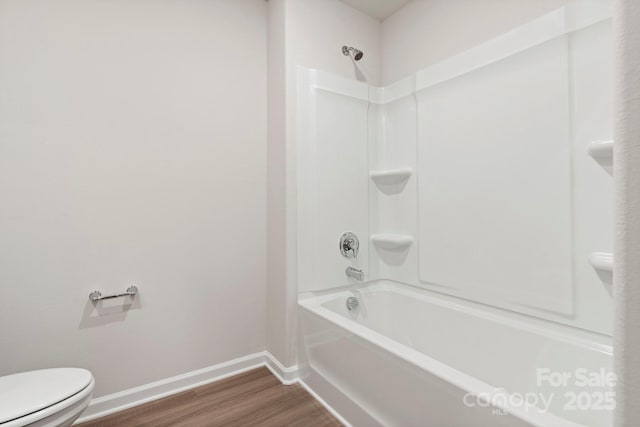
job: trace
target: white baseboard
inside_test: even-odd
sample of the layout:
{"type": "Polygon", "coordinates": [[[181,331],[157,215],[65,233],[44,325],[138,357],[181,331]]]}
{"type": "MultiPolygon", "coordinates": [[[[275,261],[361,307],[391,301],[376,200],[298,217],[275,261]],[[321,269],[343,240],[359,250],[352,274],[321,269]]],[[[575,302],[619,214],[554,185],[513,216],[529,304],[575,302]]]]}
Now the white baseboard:
{"type": "Polygon", "coordinates": [[[272,355],[267,350],[208,367],[112,394],[93,399],[82,415],[75,423],[80,423],[92,420],[177,393],[227,378],[255,368],[265,366],[285,385],[295,384],[298,380],[298,370],[297,366],[286,368],[272,355]]]}
{"type": "Polygon", "coordinates": [[[282,384],[287,385],[291,385],[298,382],[299,378],[298,373],[298,366],[286,367],[281,364],[280,361],[268,352],[265,352],[265,364],[268,369],[280,380],[282,384]]]}

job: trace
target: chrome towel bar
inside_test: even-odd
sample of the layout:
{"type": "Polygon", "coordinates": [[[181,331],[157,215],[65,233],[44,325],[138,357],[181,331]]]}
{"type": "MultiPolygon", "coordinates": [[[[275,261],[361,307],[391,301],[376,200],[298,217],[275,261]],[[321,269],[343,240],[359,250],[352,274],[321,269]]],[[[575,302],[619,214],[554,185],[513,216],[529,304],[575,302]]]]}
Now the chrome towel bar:
{"type": "Polygon", "coordinates": [[[104,297],[100,291],[94,291],[89,294],[89,298],[92,302],[96,302],[102,300],[115,298],[129,296],[135,296],[138,292],[138,288],[134,285],[128,287],[124,293],[115,294],[109,295],[104,295],[104,297]]]}

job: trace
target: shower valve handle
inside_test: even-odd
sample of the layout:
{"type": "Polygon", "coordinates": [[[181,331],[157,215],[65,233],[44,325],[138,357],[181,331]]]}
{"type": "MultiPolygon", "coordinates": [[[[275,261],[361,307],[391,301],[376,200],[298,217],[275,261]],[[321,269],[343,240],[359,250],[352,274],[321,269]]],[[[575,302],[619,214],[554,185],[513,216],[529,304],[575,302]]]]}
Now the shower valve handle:
{"type": "Polygon", "coordinates": [[[346,232],[341,236],[339,244],[339,248],[342,255],[347,258],[356,258],[358,253],[359,247],[359,242],[358,238],[354,233],[350,232],[346,232]]]}

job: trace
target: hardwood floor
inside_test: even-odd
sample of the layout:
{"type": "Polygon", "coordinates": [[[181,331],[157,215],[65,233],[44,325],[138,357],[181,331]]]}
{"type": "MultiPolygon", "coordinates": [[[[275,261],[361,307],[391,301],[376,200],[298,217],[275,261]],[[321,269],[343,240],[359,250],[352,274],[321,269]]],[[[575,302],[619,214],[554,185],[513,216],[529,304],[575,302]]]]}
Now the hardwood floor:
{"type": "Polygon", "coordinates": [[[284,386],[265,367],[254,370],[217,382],[190,390],[79,425],[83,427],[138,426],[160,427],[165,426],[269,426],[332,427],[341,425],[332,415],[299,385],[284,386]]]}

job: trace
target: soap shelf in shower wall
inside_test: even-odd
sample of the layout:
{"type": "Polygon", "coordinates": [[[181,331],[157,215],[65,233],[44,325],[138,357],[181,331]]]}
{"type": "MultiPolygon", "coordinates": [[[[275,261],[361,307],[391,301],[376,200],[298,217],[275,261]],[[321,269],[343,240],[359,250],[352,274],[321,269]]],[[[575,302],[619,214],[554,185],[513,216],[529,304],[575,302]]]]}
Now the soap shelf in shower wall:
{"type": "Polygon", "coordinates": [[[610,172],[613,164],[613,157],[614,141],[610,140],[600,140],[591,142],[588,146],[588,152],[590,156],[604,168],[610,172]]]}
{"type": "Polygon", "coordinates": [[[412,245],[413,241],[413,236],[408,235],[385,233],[383,234],[377,234],[371,235],[371,242],[378,247],[382,249],[393,251],[406,250],[412,245]]]}
{"type": "Polygon", "coordinates": [[[394,187],[401,187],[400,190],[402,189],[413,172],[411,168],[398,168],[396,169],[381,170],[371,171],[370,174],[371,179],[377,184],[379,188],[394,187]]]}
{"type": "Polygon", "coordinates": [[[596,270],[604,272],[613,273],[613,255],[610,253],[605,253],[597,252],[593,253],[589,256],[589,262],[596,270]]]}

